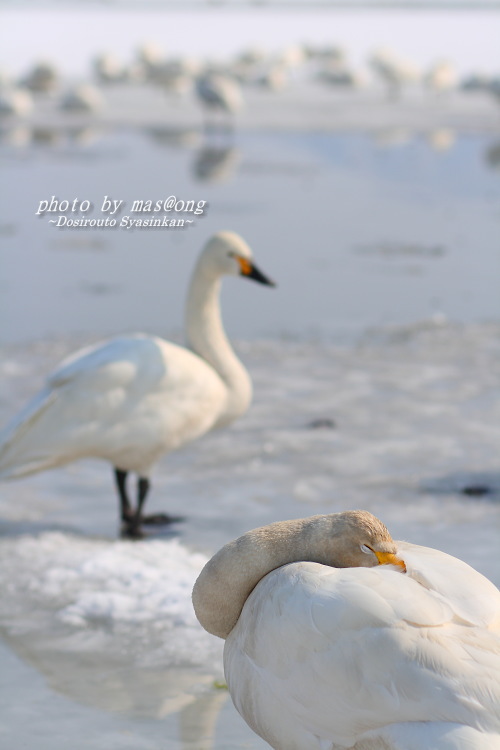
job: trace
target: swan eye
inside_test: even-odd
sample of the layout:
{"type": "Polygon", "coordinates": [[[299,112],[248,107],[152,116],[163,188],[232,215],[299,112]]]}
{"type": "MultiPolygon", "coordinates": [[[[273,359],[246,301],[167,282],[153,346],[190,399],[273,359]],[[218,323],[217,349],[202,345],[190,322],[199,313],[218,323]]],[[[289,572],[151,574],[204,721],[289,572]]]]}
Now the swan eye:
{"type": "Polygon", "coordinates": [[[366,554],[374,554],[372,549],[366,545],[365,544],[361,544],[360,547],[361,551],[366,554]]]}
{"type": "Polygon", "coordinates": [[[240,274],[247,276],[251,276],[253,271],[253,267],[250,261],[234,252],[231,252],[227,254],[238,262],[240,269],[240,274]]]}

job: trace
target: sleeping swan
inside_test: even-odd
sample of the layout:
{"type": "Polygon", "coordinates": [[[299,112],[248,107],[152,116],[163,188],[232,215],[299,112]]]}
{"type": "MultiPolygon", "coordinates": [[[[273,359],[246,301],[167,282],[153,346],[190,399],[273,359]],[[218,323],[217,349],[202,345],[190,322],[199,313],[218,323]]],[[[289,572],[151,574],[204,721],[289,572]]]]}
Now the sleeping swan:
{"type": "Polygon", "coordinates": [[[116,338],[79,351],[64,361],[49,378],[46,386],[0,435],[0,479],[13,479],[62,465],[84,457],[102,458],[113,465],[125,534],[132,537],[141,536],[142,523],[168,523],[171,519],[164,514],[144,517],[142,510],[150,484],[149,479],[152,467],[161,456],[199,437],[211,429],[228,425],[248,409],[252,391],[249,375],[234,353],[222,326],[219,301],[221,279],[223,275],[242,276],[267,285],[274,285],[253,263],[251,250],[242,238],[232,232],[224,231],[216,234],[206,243],[192,275],[186,306],[186,330],[188,349],[154,336],[139,334],[116,338]],[[127,492],[126,480],[129,471],[138,475],[137,506],[132,509],[127,492]]]}
{"type": "Polygon", "coordinates": [[[194,586],[193,602],[197,617],[206,630],[226,640],[224,651],[225,675],[234,705],[251,728],[277,750],[500,750],[500,593],[491,582],[462,561],[436,550],[402,542],[394,542],[385,526],[367,511],[350,511],[276,523],[249,532],[222,548],[205,566],[194,586]]]}

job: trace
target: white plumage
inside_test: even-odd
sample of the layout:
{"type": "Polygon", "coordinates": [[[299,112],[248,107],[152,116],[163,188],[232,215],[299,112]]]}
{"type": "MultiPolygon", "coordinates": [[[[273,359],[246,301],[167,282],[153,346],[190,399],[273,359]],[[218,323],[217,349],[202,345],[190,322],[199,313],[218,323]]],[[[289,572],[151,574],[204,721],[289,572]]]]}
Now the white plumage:
{"type": "Polygon", "coordinates": [[[93,69],[98,81],[101,83],[106,84],[122,82],[126,77],[125,69],[121,62],[111,53],[101,53],[93,60],[93,69]]]}
{"type": "Polygon", "coordinates": [[[242,108],[243,104],[243,99],[240,86],[234,79],[226,75],[219,73],[208,73],[198,78],[196,85],[196,91],[200,100],[204,106],[211,110],[218,110],[230,114],[234,114],[242,108]]]}
{"type": "Polygon", "coordinates": [[[59,84],[59,75],[57,69],[49,62],[45,61],[41,61],[34,66],[23,81],[22,84],[33,92],[38,93],[49,93],[55,90],[59,84]]]}
{"type": "Polygon", "coordinates": [[[424,77],[424,83],[427,88],[436,93],[440,94],[448,92],[456,87],[458,82],[458,76],[454,67],[449,61],[442,60],[435,63],[427,72],[424,77]]]}
{"type": "Polygon", "coordinates": [[[245,369],[234,353],[224,332],[220,316],[219,297],[221,276],[241,274],[266,284],[271,284],[253,264],[251,250],[241,237],[231,232],[219,232],[207,243],[194,270],[187,299],[186,326],[189,349],[145,334],[116,338],[79,351],[69,358],[49,377],[46,386],[0,435],[0,478],[12,479],[62,465],[84,457],[95,457],[107,460],[115,467],[123,520],[132,536],[139,535],[140,524],[146,522],[168,522],[168,516],[144,518],[141,511],[149,486],[151,468],[161,455],[177,448],[214,428],[228,424],[246,411],[251,399],[251,381],[245,369]],[[133,513],[126,493],[125,480],[129,470],[139,475],[138,507],[133,513]]]}
{"type": "Polygon", "coordinates": [[[399,94],[404,86],[420,81],[420,73],[416,67],[411,63],[398,57],[389,49],[384,48],[375,51],[370,58],[369,63],[374,71],[392,93],[399,94]]]}
{"type": "Polygon", "coordinates": [[[63,96],[60,102],[60,109],[73,112],[96,112],[102,108],[103,102],[102,96],[97,88],[90,84],[80,84],[68,90],[63,96]]]}
{"type": "MultiPolygon", "coordinates": [[[[226,597],[246,599],[237,623],[227,635],[224,652],[225,675],[234,704],[253,730],[277,750],[498,750],[500,746],[500,594],[492,583],[463,562],[439,551],[402,542],[392,543],[396,558],[405,562],[406,570],[378,563],[374,555],[363,555],[360,545],[368,546],[381,560],[388,543],[384,535],[366,533],[366,523],[378,522],[369,513],[354,512],[281,523],[250,532],[220,551],[202,572],[192,595],[199,620],[209,631],[225,635],[214,619],[211,599],[223,585],[226,597]],[[343,538],[351,536],[351,544],[336,552],[343,538]],[[357,513],[362,523],[358,530],[349,518],[357,513]],[[337,567],[343,564],[353,565],[356,548],[359,556],[354,565],[368,567],[337,567]],[[254,573],[260,582],[246,586],[254,573]],[[273,559],[280,567],[273,570],[273,559]]],[[[227,621],[235,618],[232,610],[227,621]]]]}
{"type": "Polygon", "coordinates": [[[27,90],[19,89],[8,89],[6,90],[0,91],[0,117],[7,116],[24,117],[31,113],[33,106],[33,98],[27,90]]]}

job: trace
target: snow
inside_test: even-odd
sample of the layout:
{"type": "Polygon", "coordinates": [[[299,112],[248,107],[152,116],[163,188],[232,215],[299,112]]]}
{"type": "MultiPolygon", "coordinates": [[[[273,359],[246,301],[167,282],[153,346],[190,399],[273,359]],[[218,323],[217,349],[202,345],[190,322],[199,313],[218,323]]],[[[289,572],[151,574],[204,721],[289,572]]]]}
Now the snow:
{"type": "MultiPolygon", "coordinates": [[[[0,157],[9,188],[3,201],[8,223],[0,226],[3,259],[0,279],[3,355],[0,364],[0,426],[21,408],[65,356],[106,336],[141,329],[179,341],[184,290],[195,255],[211,231],[230,226],[248,239],[263,271],[278,280],[276,291],[230,279],[223,293],[223,318],[254,383],[254,401],[248,414],[230,428],[212,434],[161,461],[155,471],[147,509],[186,517],[184,521],[137,543],[119,539],[118,506],[109,465],[88,461],[0,486],[0,688],[4,721],[0,731],[0,745],[50,750],[98,748],[160,750],[233,750],[266,747],[239,720],[224,691],[214,690],[214,680],[222,680],[221,641],[206,634],[196,622],[190,600],[191,587],[205,560],[226,542],[253,527],[283,519],[364,507],[382,519],[395,538],[438,548],[466,561],[499,585],[500,481],[498,450],[500,443],[500,311],[498,303],[498,181],[492,136],[455,133],[447,151],[433,151],[424,131],[409,129],[402,142],[380,134],[238,133],[226,147],[230,170],[200,181],[196,167],[212,146],[196,131],[194,142],[161,144],[145,132],[109,132],[88,143],[1,145],[0,157]],[[60,233],[34,216],[39,201],[51,195],[92,200],[98,207],[104,194],[127,200],[171,194],[210,201],[208,215],[186,234],[60,233]]],[[[82,71],[92,50],[80,45],[72,60],[82,71]]],[[[10,63],[21,71],[29,62],[26,49],[18,49],[10,63]]],[[[134,40],[129,33],[118,52],[129,55],[134,40]]],[[[8,11],[13,23],[21,24],[23,15],[8,11]]]]}
{"type": "MultiPolygon", "coordinates": [[[[116,748],[197,748],[202,737],[212,736],[217,748],[265,747],[242,726],[212,684],[222,679],[221,641],[206,634],[196,622],[190,600],[191,587],[206,558],[227,541],[253,527],[276,520],[363,507],[381,517],[395,538],[438,548],[463,559],[499,584],[500,472],[498,468],[500,409],[496,386],[500,367],[500,325],[496,323],[456,324],[428,320],[411,326],[375,331],[357,342],[264,340],[240,342],[236,347],[253,376],[255,397],[250,413],[231,428],[213,434],[162,460],[153,476],[150,506],[187,517],[168,531],[136,543],[117,539],[117,504],[108,465],[89,461],[2,486],[0,502],[0,628],[11,651],[2,658],[7,680],[24,687],[22,693],[6,688],[9,736],[35,741],[37,726],[56,748],[63,747],[70,726],[88,726],[95,747],[106,747],[105,736],[116,748]],[[26,724],[18,714],[28,710],[20,696],[37,693],[44,712],[35,711],[26,724]],[[486,485],[489,493],[479,497],[462,494],[464,487],[486,485]],[[37,672],[27,672],[12,657],[12,650],[37,672]],[[178,738],[177,732],[192,738],[193,745],[178,738]],[[37,686],[37,674],[43,675],[46,686],[37,686]]],[[[6,347],[0,391],[0,418],[3,422],[38,385],[40,376],[83,342],[77,337],[6,347]]]]}

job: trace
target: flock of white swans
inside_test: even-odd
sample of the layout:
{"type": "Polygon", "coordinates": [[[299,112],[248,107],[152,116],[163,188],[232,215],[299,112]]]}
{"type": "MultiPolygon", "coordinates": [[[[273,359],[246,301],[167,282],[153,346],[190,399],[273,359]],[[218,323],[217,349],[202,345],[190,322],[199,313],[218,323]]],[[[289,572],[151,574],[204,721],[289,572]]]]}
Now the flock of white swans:
{"type": "Polygon", "coordinates": [[[226,61],[206,61],[187,56],[168,56],[156,44],[146,43],[138,48],[130,62],[124,63],[111,52],[100,53],[93,61],[90,80],[69,85],[56,66],[47,61],[40,61],[18,79],[0,70],[0,117],[28,117],[36,107],[41,95],[51,95],[61,111],[93,114],[100,111],[105,103],[106,91],[110,86],[149,85],[179,97],[195,96],[204,109],[222,111],[232,116],[242,108],[246,89],[256,87],[275,92],[294,86],[298,82],[317,82],[329,88],[360,89],[372,85],[382,86],[390,97],[398,97],[409,89],[419,88],[434,95],[445,95],[459,88],[466,91],[484,90],[498,98],[500,91],[500,78],[479,73],[461,79],[453,63],[448,60],[437,60],[423,70],[388,48],[374,49],[363,67],[355,67],[341,46],[292,45],[278,52],[270,53],[257,47],[248,49],[226,61]]]}
{"type": "MultiPolygon", "coordinates": [[[[383,523],[364,510],[279,522],[249,532],[223,547],[206,565],[193,588],[193,602],[198,619],[208,632],[225,639],[224,664],[227,683],[235,706],[252,729],[277,750],[500,750],[500,593],[492,583],[463,562],[440,551],[393,540],[383,523]]],[[[89,456],[107,460],[114,470],[124,534],[133,538],[143,536],[143,525],[175,521],[166,515],[147,517],[143,512],[152,467],[159,458],[213,429],[226,426],[249,409],[252,392],[250,376],[236,356],[224,332],[219,303],[222,276],[243,276],[265,285],[275,285],[257,268],[247,243],[235,233],[226,231],[215,234],[204,246],[191,279],[186,306],[186,348],[143,333],[117,338],[73,354],[49,377],[46,386],[0,435],[0,479],[14,479],[89,456]],[[125,482],[129,471],[138,476],[136,505],[132,507],[125,482]]]]}

